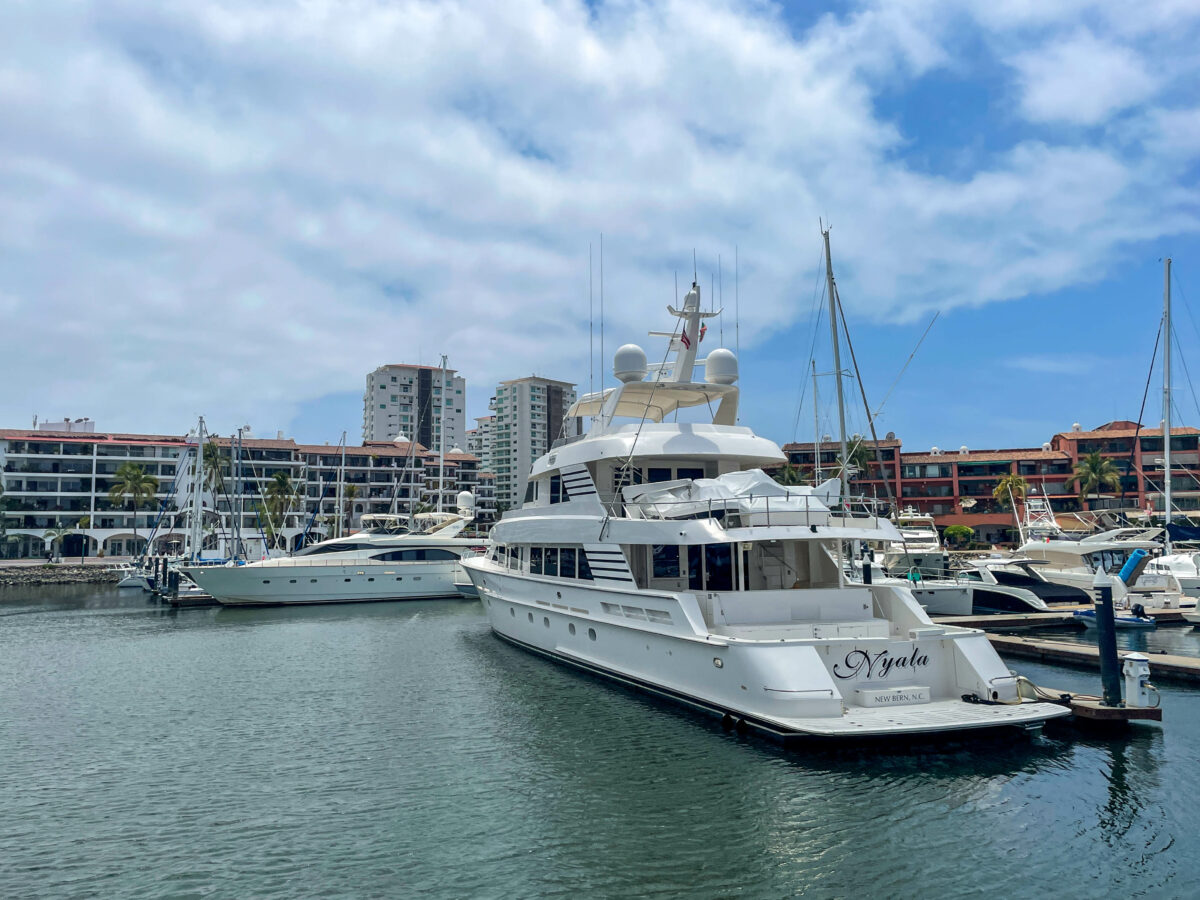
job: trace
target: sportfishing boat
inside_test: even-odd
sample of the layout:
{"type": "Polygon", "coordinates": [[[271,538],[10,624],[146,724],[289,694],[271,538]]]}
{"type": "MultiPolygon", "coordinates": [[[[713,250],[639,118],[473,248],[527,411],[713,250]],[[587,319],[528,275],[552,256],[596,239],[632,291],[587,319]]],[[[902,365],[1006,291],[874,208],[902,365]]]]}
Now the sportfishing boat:
{"type": "Polygon", "coordinates": [[[949,572],[949,556],[942,545],[934,518],[923,514],[911,507],[907,507],[896,517],[896,523],[901,536],[900,540],[889,544],[885,549],[882,563],[890,574],[901,577],[912,572],[918,573],[924,578],[946,578],[949,572]]]}
{"type": "Polygon", "coordinates": [[[482,540],[458,536],[474,518],[474,496],[464,491],[457,495],[457,513],[427,513],[414,515],[363,515],[361,531],[308,546],[291,557],[269,559],[242,565],[182,567],[183,571],[224,606],[251,606],[313,604],[460,597],[454,581],[462,575],[459,560],[466,553],[483,551],[482,540]]]}
{"type": "Polygon", "coordinates": [[[495,634],[521,648],[722,717],[727,728],[759,730],[785,741],[799,737],[853,738],[927,734],[1011,726],[1036,727],[1068,710],[1021,697],[1019,683],[979,629],[935,625],[903,584],[851,584],[844,573],[844,542],[899,541],[897,528],[870,499],[850,498],[836,480],[804,488],[779,485],[761,470],[787,462],[778,445],[737,424],[738,362],[731,350],[715,349],[698,362],[702,318],[699,287],[694,282],[680,309],[667,309],[681,320],[670,339],[664,363],[648,367],[644,350],[629,343],[615,353],[616,386],[581,397],[566,415],[594,418],[585,437],[560,443],[533,464],[524,504],[493,527],[490,552],[463,560],[495,634]],[[703,381],[693,380],[694,367],[703,364],[703,381]]]}

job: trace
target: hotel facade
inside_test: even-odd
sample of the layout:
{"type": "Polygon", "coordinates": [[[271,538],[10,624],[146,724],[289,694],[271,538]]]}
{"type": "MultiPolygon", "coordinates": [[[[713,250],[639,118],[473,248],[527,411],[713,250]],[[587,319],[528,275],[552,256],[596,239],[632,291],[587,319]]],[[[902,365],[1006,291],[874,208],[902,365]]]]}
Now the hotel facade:
{"type": "MultiPolygon", "coordinates": [[[[1077,424],[1036,448],[942,450],[934,446],[929,452],[902,453],[901,441],[891,434],[878,442],[882,465],[875,458],[875,442],[863,439],[870,461],[866,471],[854,476],[855,491],[887,500],[889,482],[892,496],[901,508],[911,507],[934,518],[938,526],[965,525],[973,529],[977,540],[989,543],[1013,541],[1017,530],[1014,512],[992,494],[998,482],[1009,474],[1019,475],[1049,500],[1056,514],[1070,513],[1082,510],[1077,488],[1066,485],[1080,459],[1096,451],[1113,462],[1120,476],[1120,489],[1090,495],[1088,509],[1115,508],[1160,515],[1164,509],[1163,433],[1161,428],[1138,427],[1135,422],[1115,421],[1086,432],[1077,424]]],[[[1171,429],[1172,498],[1175,511],[1186,515],[1200,509],[1200,430],[1186,426],[1171,429]]],[[[819,452],[822,470],[833,474],[839,451],[837,442],[823,442],[816,448],[812,442],[787,444],[783,448],[790,461],[811,475],[819,452]]]]}
{"type": "MultiPolygon", "coordinates": [[[[185,519],[196,442],[186,436],[41,429],[0,429],[0,511],[1,557],[44,557],[51,547],[47,532],[63,531],[59,546],[63,556],[121,556],[139,553],[150,536],[152,553],[179,552],[187,527],[185,519]],[[112,503],[109,495],[119,467],[134,462],[158,480],[154,502],[135,511],[112,503]]],[[[267,542],[267,532],[275,533],[289,549],[336,532],[340,495],[342,531],[359,529],[363,515],[371,513],[409,513],[419,508],[437,509],[453,510],[460,490],[475,494],[478,524],[486,529],[495,519],[494,479],[480,473],[476,457],[466,453],[447,453],[439,480],[439,456],[419,443],[367,442],[359,446],[310,445],[279,437],[275,439],[242,438],[236,467],[231,438],[212,437],[222,461],[222,478],[212,480],[203,495],[205,548],[227,556],[238,516],[247,555],[260,556],[267,542]],[[278,522],[263,522],[267,491],[280,473],[286,476],[292,495],[278,522]]]]}

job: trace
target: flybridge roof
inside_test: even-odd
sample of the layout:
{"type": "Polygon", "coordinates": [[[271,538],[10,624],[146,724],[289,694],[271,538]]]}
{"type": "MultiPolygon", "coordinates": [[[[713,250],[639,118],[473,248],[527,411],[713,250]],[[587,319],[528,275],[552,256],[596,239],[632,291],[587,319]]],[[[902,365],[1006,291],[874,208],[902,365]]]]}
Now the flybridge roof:
{"type": "Polygon", "coordinates": [[[604,405],[615,391],[621,391],[613,417],[646,419],[651,422],[662,422],[665,417],[678,409],[710,404],[737,393],[737,388],[732,385],[701,383],[686,383],[645,381],[628,383],[604,391],[586,395],[573,405],[567,415],[574,417],[598,416],[602,412],[604,405]]]}
{"type": "Polygon", "coordinates": [[[733,458],[745,467],[777,466],[786,463],[786,457],[775,443],[754,433],[747,427],[682,423],[648,423],[643,425],[629,424],[601,434],[592,434],[579,441],[559,447],[536,461],[531,469],[531,477],[566,466],[602,459],[624,460],[632,455],[634,460],[657,457],[676,459],[702,459],[733,458]]]}

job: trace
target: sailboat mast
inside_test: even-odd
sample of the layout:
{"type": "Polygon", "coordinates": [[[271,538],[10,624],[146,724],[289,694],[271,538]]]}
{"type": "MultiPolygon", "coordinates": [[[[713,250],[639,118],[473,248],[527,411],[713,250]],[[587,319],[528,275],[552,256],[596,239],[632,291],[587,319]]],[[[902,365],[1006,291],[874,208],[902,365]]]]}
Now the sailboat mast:
{"type": "Polygon", "coordinates": [[[846,436],[844,396],[840,358],[836,288],[832,269],[829,230],[822,231],[823,236],[827,273],[827,290],[829,297],[829,312],[835,378],[837,391],[837,402],[839,422],[839,432],[841,496],[844,502],[847,495],[847,471],[848,460],[846,436]]]}
{"type": "MultiPolygon", "coordinates": [[[[1171,436],[1171,312],[1170,277],[1172,260],[1168,257],[1164,262],[1164,363],[1163,367],[1164,379],[1163,389],[1164,499],[1165,522],[1168,527],[1172,520],[1172,495],[1171,436]]],[[[1170,537],[1168,529],[1165,539],[1165,552],[1170,552],[1170,537]]]]}
{"type": "Polygon", "coordinates": [[[815,466],[814,475],[814,484],[819,485],[821,481],[821,448],[818,399],[818,383],[815,360],[812,361],[813,395],[814,425],[814,462],[815,466]]]}
{"type": "Polygon", "coordinates": [[[443,512],[444,470],[445,461],[447,424],[446,419],[446,406],[447,384],[446,376],[447,356],[443,354],[441,358],[442,376],[442,388],[439,413],[440,421],[440,447],[439,462],[437,508],[438,513],[443,512]]]}
{"type": "Polygon", "coordinates": [[[187,556],[193,561],[198,560],[200,556],[203,533],[202,517],[203,513],[203,499],[202,495],[204,482],[203,459],[205,428],[203,417],[200,417],[197,428],[196,456],[193,468],[193,479],[189,528],[189,546],[187,556]]]}
{"type": "Polygon", "coordinates": [[[335,512],[337,525],[336,532],[336,537],[342,537],[344,529],[344,500],[345,458],[346,434],[344,430],[341,441],[341,451],[335,504],[336,508],[335,512]]]}

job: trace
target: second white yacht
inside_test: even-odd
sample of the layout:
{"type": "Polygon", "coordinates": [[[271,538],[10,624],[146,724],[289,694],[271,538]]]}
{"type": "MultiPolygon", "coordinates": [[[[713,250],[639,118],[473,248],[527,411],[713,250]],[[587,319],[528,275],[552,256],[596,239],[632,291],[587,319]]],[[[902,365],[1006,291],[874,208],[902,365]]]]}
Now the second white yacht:
{"type": "Polygon", "coordinates": [[[462,596],[455,583],[462,578],[461,557],[485,550],[483,540],[458,536],[474,517],[474,499],[468,491],[458,494],[458,513],[429,513],[413,516],[377,515],[363,516],[364,530],[309,546],[290,557],[268,559],[244,565],[183,567],[183,571],[224,606],[262,606],[446,598],[462,596]]]}

